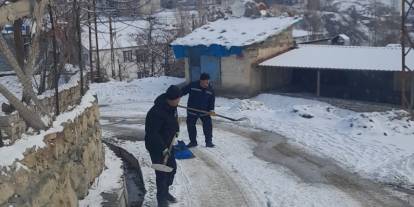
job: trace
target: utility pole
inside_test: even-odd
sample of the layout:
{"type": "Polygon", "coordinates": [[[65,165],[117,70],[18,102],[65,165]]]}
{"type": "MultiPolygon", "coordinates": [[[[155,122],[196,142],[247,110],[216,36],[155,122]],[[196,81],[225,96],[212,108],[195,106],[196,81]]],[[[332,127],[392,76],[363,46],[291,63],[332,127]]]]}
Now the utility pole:
{"type": "Polygon", "coordinates": [[[92,83],[94,81],[93,70],[93,59],[92,54],[93,56],[92,37],[92,30],[91,25],[92,27],[91,21],[91,17],[90,13],[91,13],[90,1],[88,0],[88,4],[87,9],[88,9],[87,16],[88,20],[89,44],[89,57],[90,75],[90,79],[92,83]]]}
{"type": "Polygon", "coordinates": [[[148,37],[147,36],[148,40],[147,45],[148,45],[151,59],[151,76],[154,76],[155,66],[155,60],[152,43],[152,35],[154,23],[155,18],[151,16],[150,15],[147,19],[147,20],[149,24],[149,28],[148,37]]]}
{"type": "Polygon", "coordinates": [[[414,12],[414,0],[402,0],[401,9],[401,38],[402,70],[402,80],[401,99],[402,107],[408,110],[411,114],[414,120],[414,73],[413,68],[409,68],[406,62],[408,55],[413,52],[414,46],[414,42],[413,38],[409,35],[407,23],[408,23],[408,18],[411,12],[414,12]],[[408,92],[407,93],[407,88],[410,88],[408,92]]]}
{"type": "Polygon", "coordinates": [[[119,76],[120,81],[122,81],[122,76],[121,69],[121,65],[119,59],[117,59],[118,64],[119,76]]]}
{"type": "Polygon", "coordinates": [[[82,56],[82,46],[81,37],[80,18],[80,6],[77,2],[77,0],[74,0],[73,2],[73,6],[75,17],[76,30],[77,34],[78,48],[78,58],[80,70],[80,88],[81,96],[83,96],[85,92],[84,89],[84,81],[83,72],[84,70],[82,56]]]}
{"type": "Polygon", "coordinates": [[[55,93],[55,110],[56,116],[60,114],[59,104],[59,100],[58,79],[59,79],[57,67],[57,58],[56,39],[55,25],[54,22],[53,13],[51,4],[49,2],[48,6],[51,24],[52,31],[52,35],[53,55],[53,67],[54,71],[55,93]]]}
{"type": "Polygon", "coordinates": [[[96,66],[98,81],[101,81],[100,61],[99,51],[98,34],[97,19],[96,4],[96,0],[93,0],[94,17],[95,31],[95,39],[96,43],[95,47],[96,51],[96,66]]]}
{"type": "Polygon", "coordinates": [[[113,33],[112,16],[110,12],[109,17],[109,24],[110,40],[111,56],[111,66],[112,76],[114,79],[116,75],[115,70],[115,57],[114,52],[113,37],[113,33]]]}

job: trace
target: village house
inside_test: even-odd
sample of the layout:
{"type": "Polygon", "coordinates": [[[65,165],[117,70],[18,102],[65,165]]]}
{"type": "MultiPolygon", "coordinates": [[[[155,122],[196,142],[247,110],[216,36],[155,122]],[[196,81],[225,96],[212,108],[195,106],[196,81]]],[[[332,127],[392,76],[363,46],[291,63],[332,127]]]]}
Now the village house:
{"type": "Polygon", "coordinates": [[[128,17],[126,16],[148,15],[149,15],[157,11],[161,8],[161,4],[160,0],[136,0],[132,1],[118,0],[98,0],[98,8],[102,10],[104,10],[111,11],[114,15],[119,16],[128,17]]]}
{"type": "MultiPolygon", "coordinates": [[[[176,58],[185,58],[186,81],[193,81],[198,80],[200,74],[204,72],[209,73],[212,81],[219,94],[232,97],[249,97],[265,91],[309,93],[314,93],[318,96],[334,97],[339,98],[397,104],[401,103],[401,84],[402,80],[401,47],[363,47],[349,46],[350,39],[345,35],[341,34],[333,38],[329,38],[324,42],[317,41],[312,45],[300,38],[305,32],[296,31],[292,36],[292,26],[301,19],[290,17],[246,18],[247,17],[238,18],[222,19],[208,24],[194,31],[190,34],[174,41],[172,45],[176,58]],[[309,44],[296,44],[298,39],[309,44]]],[[[414,68],[414,54],[406,58],[409,68],[414,68]]],[[[414,85],[406,85],[406,91],[413,93],[414,85]]]]}
{"type": "Polygon", "coordinates": [[[277,71],[263,70],[259,70],[256,66],[261,62],[275,56],[288,50],[294,46],[294,41],[292,35],[292,26],[301,19],[294,17],[277,17],[255,18],[240,17],[240,18],[221,19],[207,24],[195,30],[190,34],[182,38],[179,38],[171,44],[177,59],[185,58],[185,63],[186,80],[191,81],[198,80],[200,74],[204,72],[209,73],[218,93],[228,96],[251,96],[256,94],[263,90],[273,88],[278,79],[283,78],[276,75],[277,71]]]}
{"type": "MultiPolygon", "coordinates": [[[[176,32],[174,16],[170,17],[171,15],[160,14],[160,18],[156,15],[153,16],[154,19],[153,24],[146,20],[114,20],[112,23],[113,42],[112,46],[113,50],[114,58],[111,58],[111,39],[109,21],[102,22],[98,24],[98,41],[101,75],[108,78],[110,77],[118,79],[129,79],[147,77],[153,75],[164,75],[162,68],[167,60],[165,60],[157,55],[156,60],[152,63],[149,50],[164,46],[168,49],[168,42],[174,39],[176,32]],[[151,34],[151,39],[149,39],[149,34],[151,34]]],[[[89,39],[88,28],[84,27],[82,35],[82,43],[85,50],[89,50],[89,39]]],[[[95,35],[92,31],[92,56],[93,64],[97,65],[96,50],[96,44],[95,35]]],[[[169,51],[163,49],[163,53],[169,51]]],[[[97,71],[92,72],[96,75],[97,71]]],[[[160,54],[167,56],[169,54],[160,54]]]]}

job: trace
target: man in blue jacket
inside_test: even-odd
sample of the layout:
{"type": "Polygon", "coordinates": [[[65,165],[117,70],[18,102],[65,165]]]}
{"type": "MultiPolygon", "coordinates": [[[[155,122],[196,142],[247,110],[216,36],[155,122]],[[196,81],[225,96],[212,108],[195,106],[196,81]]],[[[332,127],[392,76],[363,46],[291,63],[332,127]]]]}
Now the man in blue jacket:
{"type": "Polygon", "coordinates": [[[190,110],[187,110],[187,126],[190,142],[186,147],[194,147],[198,145],[197,143],[196,136],[197,136],[196,123],[199,118],[201,119],[203,126],[203,130],[205,138],[206,147],[213,147],[215,146],[212,141],[212,121],[211,116],[214,115],[215,95],[213,88],[209,82],[210,76],[206,73],[202,73],[199,81],[195,81],[182,88],[182,95],[190,94],[189,95],[187,107],[192,108],[205,111],[209,113],[203,113],[190,110]]]}

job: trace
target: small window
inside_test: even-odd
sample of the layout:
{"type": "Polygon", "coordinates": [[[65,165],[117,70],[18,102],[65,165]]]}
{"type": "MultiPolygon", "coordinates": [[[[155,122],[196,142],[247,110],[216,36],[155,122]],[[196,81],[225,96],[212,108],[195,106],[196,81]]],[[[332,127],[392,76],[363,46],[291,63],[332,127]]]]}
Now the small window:
{"type": "Polygon", "coordinates": [[[147,51],[144,49],[139,49],[141,50],[137,50],[135,51],[136,57],[136,61],[139,62],[147,62],[148,55],[148,51],[147,51]]]}
{"type": "Polygon", "coordinates": [[[132,54],[132,50],[127,50],[129,51],[123,51],[124,62],[131,62],[133,61],[132,54]]]}

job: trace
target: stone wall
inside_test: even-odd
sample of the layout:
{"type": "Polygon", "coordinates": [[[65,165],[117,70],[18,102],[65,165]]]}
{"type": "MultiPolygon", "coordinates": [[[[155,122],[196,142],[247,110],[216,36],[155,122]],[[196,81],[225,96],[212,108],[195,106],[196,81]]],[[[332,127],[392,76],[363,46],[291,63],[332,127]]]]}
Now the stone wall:
{"type": "Polygon", "coordinates": [[[102,171],[104,164],[104,153],[103,146],[101,142],[101,131],[99,121],[99,109],[96,102],[91,107],[87,108],[84,112],[72,121],[64,123],[63,131],[59,132],[49,133],[44,137],[45,147],[36,150],[34,149],[27,150],[24,155],[24,159],[16,163],[11,167],[4,168],[0,170],[0,207],[19,206],[27,207],[50,206],[57,206],[61,207],[70,206],[78,206],[78,200],[86,196],[88,189],[95,179],[102,171]]]}

